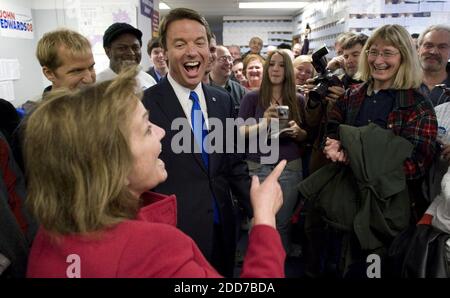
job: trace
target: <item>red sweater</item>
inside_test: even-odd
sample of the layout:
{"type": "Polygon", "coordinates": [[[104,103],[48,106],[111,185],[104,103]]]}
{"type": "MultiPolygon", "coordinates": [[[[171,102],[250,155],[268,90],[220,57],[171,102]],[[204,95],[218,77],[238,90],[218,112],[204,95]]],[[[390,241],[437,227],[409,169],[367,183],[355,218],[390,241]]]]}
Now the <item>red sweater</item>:
{"type": "MultiPolygon", "coordinates": [[[[80,235],[61,236],[57,242],[51,239],[45,229],[40,229],[33,243],[29,259],[27,277],[49,277],[66,278],[72,272],[78,272],[80,277],[86,278],[99,277],[164,277],[187,278],[220,277],[219,273],[209,264],[191,238],[176,228],[176,199],[173,195],[167,197],[159,194],[147,192],[144,196],[144,200],[152,203],[141,209],[136,220],[126,220],[91,237],[80,235]],[[79,256],[79,261],[74,261],[73,255],[79,256]]],[[[252,230],[249,237],[249,243],[243,266],[241,277],[254,278],[271,278],[284,277],[284,267],[285,253],[278,233],[274,228],[263,225],[255,225],[252,230]]]]}

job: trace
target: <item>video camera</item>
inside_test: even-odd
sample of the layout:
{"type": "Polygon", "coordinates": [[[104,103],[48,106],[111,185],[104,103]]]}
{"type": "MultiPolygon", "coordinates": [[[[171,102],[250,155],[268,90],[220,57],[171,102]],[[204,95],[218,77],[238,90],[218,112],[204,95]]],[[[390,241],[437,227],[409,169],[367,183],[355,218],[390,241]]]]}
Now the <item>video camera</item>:
{"type": "Polygon", "coordinates": [[[329,87],[334,86],[342,86],[342,83],[338,77],[332,74],[330,70],[327,69],[327,61],[326,56],[329,52],[325,45],[317,50],[312,54],[312,64],[318,74],[317,76],[313,78],[315,86],[309,93],[309,98],[311,102],[317,103],[321,103],[322,99],[326,97],[329,87]]]}

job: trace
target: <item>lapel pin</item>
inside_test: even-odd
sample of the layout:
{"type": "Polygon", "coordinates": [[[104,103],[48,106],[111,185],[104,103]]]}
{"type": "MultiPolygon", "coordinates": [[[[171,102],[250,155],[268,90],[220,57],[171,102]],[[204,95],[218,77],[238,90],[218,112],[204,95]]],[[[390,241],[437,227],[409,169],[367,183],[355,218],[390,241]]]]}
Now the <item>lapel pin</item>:
{"type": "Polygon", "coordinates": [[[216,98],[214,97],[212,97],[212,101],[216,102],[216,98]]]}

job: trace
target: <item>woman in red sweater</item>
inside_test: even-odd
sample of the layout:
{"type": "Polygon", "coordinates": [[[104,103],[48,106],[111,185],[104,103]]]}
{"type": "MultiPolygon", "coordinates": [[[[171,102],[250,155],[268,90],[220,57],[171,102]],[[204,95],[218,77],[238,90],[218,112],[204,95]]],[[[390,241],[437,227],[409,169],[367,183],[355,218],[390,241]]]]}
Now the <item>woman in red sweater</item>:
{"type": "MultiPolygon", "coordinates": [[[[161,140],[164,136],[164,130],[148,121],[148,114],[135,91],[135,81],[136,69],[131,69],[112,80],[74,92],[56,90],[37,107],[27,120],[25,132],[25,154],[29,185],[28,205],[41,226],[33,244],[29,260],[27,276],[36,277],[219,277],[217,271],[207,262],[192,239],[176,228],[176,198],[147,191],[167,179],[167,174],[164,164],[158,157],[161,151],[161,140]]],[[[275,228],[275,215],[282,204],[282,193],[277,180],[285,165],[283,161],[262,185],[257,178],[252,178],[251,197],[254,210],[254,226],[249,237],[249,244],[241,277],[281,277],[285,274],[283,266],[285,256],[279,236],[275,228]]]]}

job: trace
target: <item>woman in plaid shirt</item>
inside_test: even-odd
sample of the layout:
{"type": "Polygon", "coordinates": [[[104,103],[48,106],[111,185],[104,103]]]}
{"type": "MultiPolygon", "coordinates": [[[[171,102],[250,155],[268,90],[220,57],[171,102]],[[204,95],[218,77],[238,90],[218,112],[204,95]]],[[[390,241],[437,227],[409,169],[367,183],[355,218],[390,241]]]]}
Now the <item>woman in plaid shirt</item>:
{"type": "MultiPolygon", "coordinates": [[[[325,156],[334,162],[349,162],[339,140],[338,130],[339,124],[347,124],[357,126],[362,126],[374,123],[384,128],[393,130],[394,134],[404,137],[414,145],[413,153],[403,164],[411,195],[418,198],[412,198],[413,202],[420,202],[420,181],[427,171],[436,152],[436,145],[437,125],[436,116],[430,101],[417,91],[422,81],[421,72],[417,55],[409,37],[409,33],[401,25],[386,25],[375,30],[363,49],[365,55],[361,55],[358,73],[359,78],[365,82],[357,88],[348,90],[342,99],[338,100],[330,112],[324,150],[325,156]]],[[[420,217],[427,206],[415,206],[420,210],[416,216],[420,217]]]]}

